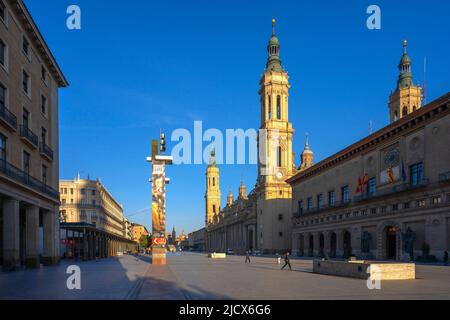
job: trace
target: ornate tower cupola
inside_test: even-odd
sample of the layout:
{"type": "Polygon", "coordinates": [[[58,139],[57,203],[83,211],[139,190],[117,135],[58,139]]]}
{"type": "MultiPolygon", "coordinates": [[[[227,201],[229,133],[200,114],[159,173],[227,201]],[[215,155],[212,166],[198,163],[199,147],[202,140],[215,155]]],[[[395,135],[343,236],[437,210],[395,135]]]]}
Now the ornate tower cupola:
{"type": "Polygon", "coordinates": [[[227,197],[227,205],[230,206],[234,203],[234,196],[231,190],[231,188],[227,197]]]}
{"type": "Polygon", "coordinates": [[[246,185],[245,184],[243,178],[240,186],[239,189],[239,196],[237,196],[241,199],[247,199],[246,185]]]}
{"type": "Polygon", "coordinates": [[[206,173],[206,192],[205,196],[206,208],[206,214],[205,221],[206,225],[212,224],[214,221],[214,216],[218,215],[220,211],[220,200],[221,196],[220,189],[220,178],[219,169],[216,164],[215,155],[215,150],[212,148],[210,156],[210,162],[207,168],[206,173]]]}
{"type": "Polygon", "coordinates": [[[272,36],[270,40],[267,48],[268,52],[268,59],[266,67],[267,70],[271,71],[280,72],[284,71],[281,65],[280,52],[280,44],[278,39],[275,34],[275,25],[276,21],[274,18],[272,21],[272,36]]]}
{"type": "Polygon", "coordinates": [[[420,108],[422,103],[421,98],[421,86],[415,86],[413,82],[412,69],[412,63],[407,51],[407,41],[404,39],[403,46],[403,55],[398,66],[399,73],[396,90],[391,94],[389,100],[390,122],[394,122],[404,117],[420,108]]]}
{"type": "Polygon", "coordinates": [[[309,137],[307,133],[306,138],[306,140],[305,147],[301,155],[301,165],[299,169],[300,170],[302,171],[312,166],[313,166],[313,153],[309,146],[309,137]]]}

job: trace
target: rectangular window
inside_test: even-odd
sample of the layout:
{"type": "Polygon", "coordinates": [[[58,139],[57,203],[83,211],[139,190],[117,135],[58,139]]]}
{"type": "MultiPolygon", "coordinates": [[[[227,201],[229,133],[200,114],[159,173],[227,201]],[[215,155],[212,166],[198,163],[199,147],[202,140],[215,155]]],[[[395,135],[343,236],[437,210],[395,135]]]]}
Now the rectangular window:
{"type": "Polygon", "coordinates": [[[423,177],[423,163],[418,163],[411,166],[410,167],[410,182],[411,186],[416,186],[422,183],[423,177]]]}
{"type": "Polygon", "coordinates": [[[29,57],[29,44],[28,40],[24,37],[23,38],[22,46],[23,52],[27,57],[29,57]]]}
{"type": "Polygon", "coordinates": [[[47,183],[47,173],[48,169],[47,166],[43,165],[42,166],[42,181],[44,184],[45,186],[47,183]]]}
{"type": "Polygon", "coordinates": [[[23,170],[28,176],[30,173],[30,154],[28,152],[24,151],[23,154],[23,170]]]}
{"type": "Polygon", "coordinates": [[[367,195],[370,197],[375,196],[376,192],[376,178],[371,178],[368,180],[367,189],[367,195]]]}
{"type": "Polygon", "coordinates": [[[7,49],[6,45],[0,38],[0,64],[6,67],[7,49]]]}
{"type": "Polygon", "coordinates": [[[44,66],[41,66],[41,78],[46,84],[47,78],[47,72],[44,66]]]}
{"type": "Polygon", "coordinates": [[[30,114],[28,110],[24,108],[23,111],[22,123],[25,128],[29,128],[29,122],[30,114]]]}
{"type": "Polygon", "coordinates": [[[92,196],[95,196],[96,194],[96,190],[92,190],[91,192],[92,196]]]}
{"type": "Polygon", "coordinates": [[[317,208],[320,209],[322,208],[323,200],[323,194],[319,194],[318,196],[317,194],[317,208]]]}
{"type": "Polygon", "coordinates": [[[92,205],[95,206],[96,204],[96,200],[92,200],[92,205]]]}
{"type": "Polygon", "coordinates": [[[343,189],[341,189],[342,195],[342,200],[345,204],[346,203],[350,201],[349,194],[349,186],[347,185],[341,188],[343,189]]]}
{"type": "Polygon", "coordinates": [[[426,206],[426,202],[425,199],[422,199],[417,201],[417,206],[420,207],[424,207],[426,206]]]}
{"type": "Polygon", "coordinates": [[[41,129],[41,140],[44,145],[46,144],[46,141],[47,131],[43,126],[41,129]]]}
{"type": "Polygon", "coordinates": [[[2,2],[4,1],[0,1],[0,19],[4,21],[6,21],[6,7],[4,3],[2,2]]]}
{"type": "Polygon", "coordinates": [[[335,203],[335,193],[334,191],[330,191],[328,194],[328,203],[330,207],[334,207],[335,203]]]}
{"type": "Polygon", "coordinates": [[[303,201],[298,201],[298,213],[301,214],[303,213],[303,201]]]}
{"type": "Polygon", "coordinates": [[[64,197],[61,201],[64,206],[66,204],[66,200],[64,197]]]}
{"type": "Polygon", "coordinates": [[[30,95],[30,78],[28,74],[25,70],[23,70],[23,74],[22,81],[23,91],[28,95],[30,95]]]}
{"type": "Polygon", "coordinates": [[[41,111],[45,116],[47,113],[47,98],[43,95],[41,95],[41,111]]]}
{"type": "Polygon", "coordinates": [[[381,208],[381,213],[386,213],[387,212],[387,208],[388,207],[384,206],[382,207],[381,208]]]}
{"type": "Polygon", "coordinates": [[[81,194],[81,195],[85,195],[85,189],[84,188],[80,190],[81,194]]]}
{"type": "Polygon", "coordinates": [[[73,195],[74,194],[74,190],[72,187],[70,190],[70,194],[73,195]]]}
{"type": "Polygon", "coordinates": [[[377,209],[376,208],[372,208],[371,210],[371,214],[376,214],[377,213],[377,209]]]}
{"type": "Polygon", "coordinates": [[[313,204],[312,204],[313,202],[312,197],[309,197],[307,200],[307,209],[308,211],[312,210],[313,204]]]}
{"type": "Polygon", "coordinates": [[[398,209],[398,204],[393,204],[392,206],[392,210],[395,211],[399,210],[398,209]]]}
{"type": "Polygon", "coordinates": [[[283,214],[279,214],[278,216],[278,220],[281,221],[283,220],[283,214]]]}
{"type": "Polygon", "coordinates": [[[6,87],[4,87],[1,83],[0,85],[0,106],[1,108],[5,108],[6,106],[6,99],[7,91],[6,87]]]}
{"type": "Polygon", "coordinates": [[[0,161],[2,161],[2,163],[0,163],[0,165],[3,165],[3,161],[6,161],[6,142],[7,138],[3,135],[0,132],[0,161]]]}
{"type": "Polygon", "coordinates": [[[281,167],[282,165],[282,151],[281,147],[278,147],[277,161],[278,167],[281,167]]]}
{"type": "Polygon", "coordinates": [[[432,205],[438,205],[440,204],[442,199],[441,200],[441,196],[434,196],[436,197],[432,197],[431,201],[432,205]]]}
{"type": "Polygon", "coordinates": [[[216,213],[216,205],[213,205],[213,213],[217,214],[216,213]]]}

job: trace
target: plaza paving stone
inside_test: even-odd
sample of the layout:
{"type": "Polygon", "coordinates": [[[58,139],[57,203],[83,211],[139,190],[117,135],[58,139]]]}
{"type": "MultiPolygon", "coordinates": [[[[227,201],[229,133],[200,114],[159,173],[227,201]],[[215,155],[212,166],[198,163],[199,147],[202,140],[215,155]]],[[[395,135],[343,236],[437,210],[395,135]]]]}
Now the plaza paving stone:
{"type": "Polygon", "coordinates": [[[281,271],[276,259],[267,257],[252,257],[252,264],[244,264],[245,256],[229,256],[224,260],[210,260],[205,254],[189,253],[168,255],[168,266],[154,266],[149,264],[149,258],[128,256],[89,262],[64,261],[57,267],[46,267],[36,270],[25,270],[13,273],[0,273],[0,299],[130,299],[134,300],[155,299],[236,299],[240,300],[255,299],[385,299],[450,299],[450,267],[442,266],[417,266],[417,279],[404,281],[382,281],[380,290],[369,290],[364,280],[312,274],[312,260],[291,259],[293,271],[285,270],[281,271]],[[65,270],[69,264],[79,264],[82,273],[81,290],[68,290],[66,286],[67,275],[65,270]]]}

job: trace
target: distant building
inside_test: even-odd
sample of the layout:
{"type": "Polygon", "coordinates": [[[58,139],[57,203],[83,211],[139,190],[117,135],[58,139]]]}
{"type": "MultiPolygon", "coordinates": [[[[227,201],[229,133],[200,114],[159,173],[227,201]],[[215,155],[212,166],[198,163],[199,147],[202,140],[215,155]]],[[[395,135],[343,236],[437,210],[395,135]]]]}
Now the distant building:
{"type": "Polygon", "coordinates": [[[92,224],[97,228],[113,235],[124,236],[123,224],[124,224],[123,206],[111,195],[103,184],[98,180],[82,179],[78,177],[73,180],[60,180],[61,216],[62,221],[69,223],[78,222],[84,222],[92,224]]]}
{"type": "Polygon", "coordinates": [[[411,60],[407,54],[405,41],[403,54],[399,66],[399,76],[396,89],[389,97],[389,112],[391,124],[288,179],[293,191],[293,232],[292,247],[294,254],[302,256],[324,256],[344,258],[354,255],[364,259],[387,259],[398,260],[443,258],[444,252],[450,250],[450,97],[449,93],[422,107],[421,98],[421,88],[412,82],[411,60]]]}
{"type": "Polygon", "coordinates": [[[132,223],[132,240],[139,243],[140,239],[141,239],[142,235],[148,236],[150,235],[148,231],[145,226],[136,223],[132,223]]]}
{"type": "Polygon", "coordinates": [[[205,227],[200,229],[190,233],[189,232],[188,239],[189,248],[195,251],[200,251],[202,252],[206,250],[205,235],[206,237],[206,231],[205,227]]]}
{"type": "Polygon", "coordinates": [[[68,83],[58,65],[46,42],[22,0],[0,0],[0,262],[3,271],[12,271],[24,266],[31,268],[39,268],[40,264],[49,265],[59,263],[59,196],[58,192],[59,174],[59,117],[58,94],[59,88],[67,87],[68,83]]]}
{"type": "Polygon", "coordinates": [[[123,222],[123,234],[124,238],[131,240],[132,238],[132,224],[128,218],[124,217],[123,222]]]}
{"type": "Polygon", "coordinates": [[[62,254],[69,258],[73,257],[77,257],[89,260],[99,257],[115,256],[120,252],[134,250],[134,244],[127,235],[125,218],[123,214],[123,207],[109,192],[103,184],[99,180],[81,179],[79,176],[73,180],[60,180],[60,194],[61,202],[60,209],[62,247],[62,254]]]}

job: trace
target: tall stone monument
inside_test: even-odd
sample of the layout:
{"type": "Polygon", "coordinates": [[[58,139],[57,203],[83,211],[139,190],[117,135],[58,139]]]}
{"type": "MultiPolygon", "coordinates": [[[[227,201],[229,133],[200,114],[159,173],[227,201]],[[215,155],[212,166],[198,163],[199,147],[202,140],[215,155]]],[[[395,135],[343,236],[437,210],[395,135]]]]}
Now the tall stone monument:
{"type": "Polygon", "coordinates": [[[162,132],[160,135],[160,154],[158,154],[158,140],[152,140],[152,156],[147,158],[148,162],[152,163],[152,233],[152,264],[159,265],[166,265],[166,224],[165,220],[166,200],[166,185],[170,182],[170,178],[166,178],[166,166],[172,164],[174,158],[164,155],[165,151],[165,137],[162,132]]]}

